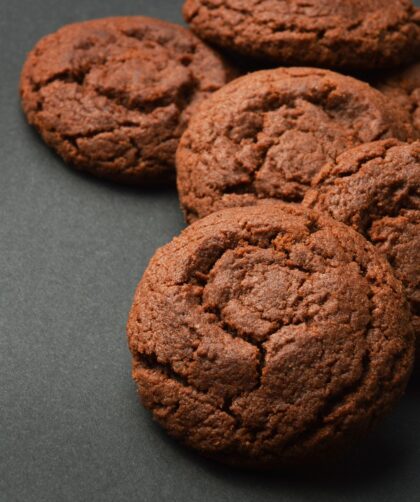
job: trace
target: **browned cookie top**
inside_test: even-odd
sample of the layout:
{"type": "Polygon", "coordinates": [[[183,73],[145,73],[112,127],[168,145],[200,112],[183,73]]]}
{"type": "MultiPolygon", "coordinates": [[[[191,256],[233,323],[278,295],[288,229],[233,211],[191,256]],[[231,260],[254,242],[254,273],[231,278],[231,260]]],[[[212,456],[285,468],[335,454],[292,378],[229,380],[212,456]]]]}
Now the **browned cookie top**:
{"type": "Polygon", "coordinates": [[[177,143],[193,109],[212,92],[224,85],[231,76],[230,71],[216,54],[192,34],[180,26],[144,17],[127,17],[102,19],[65,26],[55,33],[43,38],[30,53],[24,66],[21,78],[21,91],[23,107],[30,123],[38,129],[45,141],[67,161],[80,168],[102,176],[133,182],[141,182],[156,178],[161,180],[172,174],[177,143]]]}
{"type": "Polygon", "coordinates": [[[325,163],[352,146],[390,136],[406,139],[410,133],[402,116],[380,92],[355,79],[325,70],[309,68],[280,68],[251,74],[236,80],[214,94],[192,119],[180,142],[177,154],[178,188],[187,219],[191,221],[226,206],[254,204],[260,198],[276,198],[288,201],[300,201],[312,180],[325,163]]]}
{"type": "Polygon", "coordinates": [[[226,462],[243,465],[259,465],[294,462],[330,453],[363,433],[392,406],[404,389],[412,363],[414,343],[401,284],[394,277],[386,260],[357,232],[327,217],[297,206],[275,203],[220,211],[194,223],[153,257],[138,287],[128,322],[128,338],[133,357],[133,374],[144,404],[169,433],[205,454],[226,462]]]}
{"type": "Polygon", "coordinates": [[[416,137],[420,139],[420,63],[416,63],[406,68],[392,73],[379,81],[375,82],[375,86],[386,95],[390,99],[402,110],[407,114],[407,121],[411,121],[414,127],[416,133],[416,137]]]}
{"type": "Polygon", "coordinates": [[[184,7],[185,19],[199,36],[217,45],[252,56],[269,60],[279,64],[319,66],[362,70],[393,66],[412,61],[420,49],[420,14],[410,0],[208,0],[186,0],[184,7]]]}
{"type": "Polygon", "coordinates": [[[408,145],[394,140],[385,140],[357,147],[339,156],[336,162],[325,167],[316,179],[312,190],[307,193],[304,202],[307,206],[328,212],[334,218],[353,227],[374,244],[388,259],[395,270],[397,277],[403,282],[411,305],[416,333],[420,336],[420,141],[408,145]]]}

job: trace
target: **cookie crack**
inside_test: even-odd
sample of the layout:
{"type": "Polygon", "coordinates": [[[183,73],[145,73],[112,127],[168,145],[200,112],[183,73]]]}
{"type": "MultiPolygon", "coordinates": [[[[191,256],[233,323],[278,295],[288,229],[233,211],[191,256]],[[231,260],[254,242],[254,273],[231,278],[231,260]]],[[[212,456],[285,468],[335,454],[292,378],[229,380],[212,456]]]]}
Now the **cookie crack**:
{"type": "MultiPolygon", "coordinates": [[[[240,426],[239,417],[230,408],[232,402],[235,397],[226,397],[221,400],[206,389],[199,388],[188,380],[188,379],[175,370],[170,362],[166,362],[159,361],[158,356],[154,353],[147,353],[134,350],[133,357],[134,361],[144,370],[156,373],[186,389],[189,389],[207,399],[205,400],[217,410],[224,412],[233,420],[236,428],[240,426]]],[[[171,406],[171,413],[175,414],[180,405],[178,401],[176,406],[171,406]]],[[[168,407],[160,403],[155,402],[153,408],[161,406],[168,407]]]]}
{"type": "MultiPolygon", "coordinates": [[[[276,97],[265,103],[263,109],[258,108],[257,112],[262,118],[262,123],[253,130],[251,138],[236,140],[228,133],[227,135],[232,143],[239,147],[250,143],[258,146],[258,157],[255,165],[251,170],[238,160],[238,165],[244,177],[240,181],[228,183],[224,186],[214,186],[213,188],[223,200],[225,195],[249,195],[258,198],[267,198],[271,197],[257,188],[258,176],[266,163],[271,149],[279,145],[282,137],[290,131],[298,131],[305,134],[314,134],[315,131],[297,125],[297,121],[303,112],[297,102],[304,102],[321,109],[330,120],[340,122],[339,111],[345,107],[345,103],[336,103],[331,100],[331,95],[337,91],[337,86],[330,83],[325,89],[314,91],[313,95],[276,97]],[[266,127],[267,114],[277,112],[283,108],[292,112],[284,117],[285,124],[283,129],[274,138],[266,137],[260,138],[266,127]]],[[[287,177],[286,181],[298,185],[303,193],[311,184],[301,179],[299,172],[296,175],[287,177]]],[[[304,194],[293,191],[289,194],[282,194],[282,200],[290,202],[298,202],[302,200],[304,194]]],[[[188,148],[197,155],[201,155],[197,145],[193,144],[188,148]]],[[[379,132],[377,136],[382,137],[389,134],[389,128],[385,128],[379,132]]],[[[359,132],[352,121],[351,129],[353,134],[358,137],[359,132]]],[[[323,148],[326,163],[333,156],[323,148]]],[[[206,195],[201,195],[194,189],[194,197],[204,199],[206,195]]],[[[255,107],[248,107],[245,111],[253,112],[255,107]]],[[[200,162],[204,162],[203,157],[200,162]]]]}
{"type": "Polygon", "coordinates": [[[44,88],[57,81],[65,83],[75,83],[81,86],[83,85],[86,75],[90,72],[90,68],[85,70],[79,69],[79,71],[75,71],[74,69],[68,69],[54,74],[44,81],[40,82],[35,82],[30,75],[29,79],[33,93],[37,93],[44,88]]]}
{"type": "MultiPolygon", "coordinates": [[[[282,447],[282,452],[291,449],[298,444],[301,445],[308,442],[326,425],[328,425],[331,417],[340,408],[345,405],[349,396],[354,396],[363,386],[370,373],[371,365],[371,358],[369,350],[366,350],[362,358],[362,370],[358,379],[354,382],[342,388],[335,394],[328,397],[323,405],[318,411],[311,424],[306,426],[304,432],[298,432],[286,441],[282,447]]],[[[365,331],[365,338],[373,326],[369,323],[365,331]]],[[[332,422],[333,426],[337,432],[337,426],[332,422]]]]}
{"type": "MultiPolygon", "coordinates": [[[[231,324],[225,321],[220,307],[216,306],[206,306],[203,297],[204,289],[208,282],[211,273],[225,254],[233,249],[237,248],[238,243],[233,243],[231,247],[224,249],[210,265],[206,271],[196,271],[194,275],[194,280],[201,288],[199,304],[204,312],[211,314],[215,317],[214,321],[222,330],[233,338],[239,338],[257,349],[256,383],[251,391],[256,390],[262,386],[264,369],[266,364],[266,350],[264,345],[275,332],[285,326],[301,324],[300,320],[295,321],[290,319],[288,322],[272,321],[264,318],[259,311],[255,310],[261,317],[261,319],[270,322],[274,325],[266,334],[262,340],[257,340],[251,336],[241,333],[231,324]]],[[[255,241],[241,239],[240,245],[246,245],[263,249],[273,249],[273,251],[280,253],[274,244],[276,240],[281,233],[273,232],[273,235],[269,236],[266,245],[261,245],[255,246],[255,241]]],[[[310,271],[291,263],[288,254],[288,250],[285,251],[286,258],[284,266],[289,269],[296,269],[308,275],[310,271]]],[[[307,228],[310,236],[319,231],[319,226],[317,221],[313,218],[308,221],[307,228]]],[[[242,392],[230,398],[235,399],[241,396],[242,392]]],[[[309,325],[311,320],[305,319],[305,324],[309,325]]],[[[301,288],[306,279],[303,279],[299,287],[301,288]]]]}
{"type": "MultiPolygon", "coordinates": [[[[199,89],[199,83],[196,77],[191,74],[191,81],[186,84],[184,89],[179,89],[179,94],[175,98],[175,102],[171,104],[172,96],[164,96],[149,103],[139,103],[131,104],[126,93],[122,92],[118,92],[91,85],[86,86],[86,78],[93,69],[105,66],[109,62],[110,57],[106,55],[98,61],[92,61],[88,64],[77,68],[70,68],[54,74],[44,81],[39,82],[35,82],[31,74],[27,76],[30,86],[37,99],[36,113],[42,110],[44,100],[40,94],[41,90],[55,82],[60,82],[64,84],[72,83],[77,85],[80,89],[88,89],[97,95],[105,97],[116,104],[123,107],[128,111],[136,111],[146,115],[152,113],[158,108],[166,107],[175,104],[180,112],[191,103],[195,95],[199,89]]],[[[110,46],[120,46],[119,42],[115,40],[109,40],[104,44],[99,47],[105,51],[110,46]]],[[[118,30],[119,35],[128,38],[133,38],[142,42],[143,38],[127,33],[122,30],[118,30]]],[[[189,50],[184,51],[188,57],[194,56],[196,52],[196,48],[190,46],[189,50]]],[[[190,66],[184,62],[185,54],[180,57],[180,63],[184,66],[190,66]]],[[[90,49],[95,46],[94,42],[84,46],[85,50],[90,49]]],[[[161,48],[166,49],[165,45],[150,41],[161,48]]]]}
{"type": "Polygon", "coordinates": [[[180,384],[184,387],[189,387],[200,393],[206,394],[207,393],[195,387],[183,376],[175,371],[170,363],[171,362],[165,362],[159,361],[158,357],[155,353],[151,353],[141,352],[137,350],[134,355],[134,359],[138,362],[141,367],[148,370],[157,371],[164,375],[169,379],[174,380],[180,384]]]}
{"type": "MultiPolygon", "coordinates": [[[[216,307],[203,307],[204,312],[212,314],[216,317],[216,322],[222,330],[233,338],[237,338],[245,341],[257,349],[257,381],[255,385],[251,390],[254,390],[260,387],[262,383],[263,371],[266,363],[265,359],[266,351],[263,344],[268,340],[271,335],[279,329],[277,325],[268,333],[262,341],[256,340],[250,336],[245,334],[240,334],[236,328],[224,320],[220,308],[216,307]]],[[[234,396],[235,398],[240,397],[241,393],[234,396]]]]}
{"type": "MultiPolygon", "coordinates": [[[[371,229],[375,222],[385,217],[396,218],[400,216],[405,210],[418,210],[418,204],[414,201],[419,195],[418,187],[413,184],[409,179],[398,179],[385,187],[380,187],[380,192],[373,191],[368,207],[364,207],[361,213],[361,219],[356,229],[365,236],[369,236],[371,229]],[[377,203],[385,199],[390,202],[386,204],[377,203]]],[[[382,152],[367,153],[361,157],[345,171],[335,172],[331,166],[325,173],[320,175],[314,187],[314,200],[310,203],[310,207],[315,207],[317,200],[325,204],[324,198],[330,188],[334,190],[337,179],[348,179],[357,175],[369,162],[377,160],[383,160],[384,162],[393,161],[389,157],[391,150],[399,147],[399,143],[394,140],[390,140],[388,144],[382,145],[382,152]]],[[[345,184],[343,194],[348,194],[348,190],[345,184]]],[[[337,158],[334,163],[340,162],[340,158],[337,158]]],[[[349,220],[345,221],[349,225],[349,220]]]]}
{"type": "MultiPolygon", "coordinates": [[[[76,142],[80,139],[92,139],[102,134],[107,133],[114,133],[123,129],[135,129],[139,127],[139,125],[134,123],[128,122],[124,122],[119,125],[115,127],[107,127],[95,129],[88,132],[71,134],[63,134],[61,135],[63,139],[72,142],[76,142]]],[[[56,132],[55,130],[49,129],[49,132],[56,132]]]]}
{"type": "MultiPolygon", "coordinates": [[[[364,383],[369,377],[371,370],[371,356],[369,346],[369,335],[375,327],[373,324],[373,314],[375,307],[375,294],[372,288],[372,279],[368,278],[368,271],[366,267],[354,258],[353,262],[358,266],[361,276],[365,278],[369,285],[369,320],[364,330],[364,337],[368,346],[362,358],[362,370],[360,376],[356,381],[345,387],[340,389],[337,393],[329,397],[317,413],[310,426],[306,426],[304,432],[298,432],[285,443],[282,451],[289,449],[298,443],[302,444],[305,440],[307,442],[321,430],[324,425],[328,423],[329,419],[340,407],[344,406],[348,397],[357,394],[358,390],[363,387],[364,383]]],[[[277,431],[274,428],[269,436],[264,435],[266,428],[264,425],[259,431],[254,431],[254,441],[262,439],[266,442],[276,436],[277,431]]],[[[381,387],[385,386],[385,382],[381,381],[381,387]]],[[[266,422],[267,422],[272,415],[268,415],[266,422]]],[[[325,259],[323,255],[318,255],[322,258],[325,259]]],[[[330,262],[329,267],[334,267],[330,262]]],[[[394,361],[394,367],[398,361],[394,361]]],[[[401,354],[398,359],[403,357],[401,354]]],[[[393,371],[389,373],[392,375],[393,371]]]]}

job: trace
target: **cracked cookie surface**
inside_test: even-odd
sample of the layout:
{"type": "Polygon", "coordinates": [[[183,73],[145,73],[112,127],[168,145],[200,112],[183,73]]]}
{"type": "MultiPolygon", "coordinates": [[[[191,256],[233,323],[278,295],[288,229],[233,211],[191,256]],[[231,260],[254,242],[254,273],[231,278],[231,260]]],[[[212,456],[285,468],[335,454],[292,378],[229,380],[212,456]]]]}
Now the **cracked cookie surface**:
{"type": "Polygon", "coordinates": [[[416,63],[402,70],[395,71],[384,77],[374,82],[373,85],[386,95],[390,99],[405,113],[407,122],[411,122],[415,130],[416,138],[420,139],[420,63],[416,63]]]}
{"type": "Polygon", "coordinates": [[[393,67],[413,61],[420,48],[420,14],[410,0],[289,0],[187,0],[184,5],[184,17],[194,31],[203,39],[229,50],[284,65],[302,65],[359,70],[393,67]]]}
{"type": "Polygon", "coordinates": [[[392,407],[403,391],[412,365],[414,342],[401,284],[394,278],[389,265],[361,235],[338,222],[301,207],[277,203],[251,207],[227,209],[213,214],[191,225],[170,243],[157,251],[137,288],[127,327],[129,343],[133,358],[133,376],[144,404],[169,433],[204,454],[228,463],[246,466],[261,466],[293,463],[329,455],[365,432],[392,407]]]}
{"type": "Polygon", "coordinates": [[[382,93],[355,79],[325,70],[310,68],[281,68],[273,70],[257,72],[238,79],[213,94],[192,119],[180,142],[177,153],[177,181],[182,206],[189,222],[225,207],[254,204],[261,199],[272,198],[296,203],[302,199],[312,180],[326,162],[353,146],[378,139],[396,137],[404,140],[413,133],[400,112],[391,105],[382,93]]]}
{"type": "Polygon", "coordinates": [[[69,25],[41,39],[28,56],[21,75],[21,93],[23,108],[29,122],[37,128],[44,140],[68,162],[81,169],[103,177],[135,183],[162,181],[174,177],[174,157],[179,138],[196,106],[211,93],[222,86],[233,76],[233,72],[214,51],[207,47],[194,35],[180,26],[145,17],[126,17],[101,19],[69,25]]]}
{"type": "Polygon", "coordinates": [[[410,303],[414,326],[420,351],[420,213],[420,140],[410,144],[401,143],[395,140],[385,140],[357,147],[339,156],[336,162],[325,167],[314,181],[313,189],[308,192],[304,200],[306,206],[327,212],[337,220],[351,226],[373,243],[377,249],[385,255],[395,271],[396,276],[402,281],[410,303]]]}

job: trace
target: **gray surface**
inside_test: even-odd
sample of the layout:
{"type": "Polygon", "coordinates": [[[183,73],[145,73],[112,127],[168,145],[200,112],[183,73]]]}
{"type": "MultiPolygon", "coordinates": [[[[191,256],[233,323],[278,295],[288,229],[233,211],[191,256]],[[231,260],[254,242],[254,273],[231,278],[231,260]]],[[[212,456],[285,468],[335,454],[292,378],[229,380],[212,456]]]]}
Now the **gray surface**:
{"type": "Polygon", "coordinates": [[[1,166],[0,193],[0,501],[222,501],[368,501],[412,501],[420,499],[420,387],[413,385],[397,410],[369,440],[341,464],[317,474],[287,473],[251,474],[220,467],[197,457],[166,437],[139,404],[130,377],[130,361],[124,329],[134,289],[154,249],[168,241],[184,226],[175,191],[143,192],[100,182],[67,169],[26,124],[19,108],[16,83],[25,54],[40,37],[69,22],[96,17],[141,13],[181,22],[180,1],[168,0],[57,1],[49,0],[0,1],[1,62],[0,109],[1,166]]]}

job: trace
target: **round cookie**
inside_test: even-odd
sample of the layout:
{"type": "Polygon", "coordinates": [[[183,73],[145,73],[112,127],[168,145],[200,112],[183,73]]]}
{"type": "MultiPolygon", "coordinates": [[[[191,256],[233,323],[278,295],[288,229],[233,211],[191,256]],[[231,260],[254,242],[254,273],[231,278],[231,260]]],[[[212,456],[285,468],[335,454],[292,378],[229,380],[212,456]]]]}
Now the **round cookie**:
{"type": "Polygon", "coordinates": [[[392,407],[403,392],[412,366],[414,342],[401,284],[394,277],[388,263],[360,234],[338,222],[297,205],[273,203],[253,207],[228,209],[215,213],[191,225],[169,244],[158,250],[152,259],[137,289],[127,325],[129,343],[133,358],[132,374],[143,402],[160,424],[173,436],[204,454],[230,464],[260,467],[308,462],[333,455],[367,431],[392,407]]]}
{"type": "Polygon", "coordinates": [[[409,145],[393,140],[386,140],[363,145],[348,151],[337,158],[336,162],[326,166],[315,180],[313,189],[306,194],[303,205],[327,212],[336,219],[354,228],[374,244],[387,258],[394,269],[396,276],[403,282],[412,311],[414,329],[420,343],[420,158],[420,140],[409,145]]]}
{"type": "Polygon", "coordinates": [[[387,137],[396,137],[405,141],[412,133],[404,117],[379,91],[360,81],[326,70],[310,68],[281,68],[253,73],[235,80],[211,96],[192,119],[180,142],[177,153],[177,179],[181,202],[189,222],[227,206],[250,205],[263,198],[275,198],[290,202],[301,201],[313,178],[326,163],[344,151],[359,144],[387,137]]]}
{"type": "Polygon", "coordinates": [[[416,137],[420,139],[420,63],[416,63],[402,70],[393,73],[375,82],[375,86],[396,104],[406,115],[406,120],[412,123],[416,134],[416,137]]]}
{"type": "Polygon", "coordinates": [[[23,108],[29,122],[37,128],[44,140],[68,162],[80,169],[103,177],[132,183],[161,182],[174,177],[174,161],[177,144],[192,112],[201,101],[233,77],[233,73],[216,53],[206,46],[194,35],[180,26],[145,17],[122,17],[96,20],[68,25],[40,40],[28,56],[22,72],[20,85],[23,108]]]}
{"type": "Polygon", "coordinates": [[[226,49],[281,65],[302,65],[362,70],[392,67],[411,62],[420,49],[420,15],[411,0],[307,0],[303,2],[299,0],[249,0],[245,2],[240,0],[187,0],[184,5],[184,17],[191,27],[201,38],[226,49]]]}

